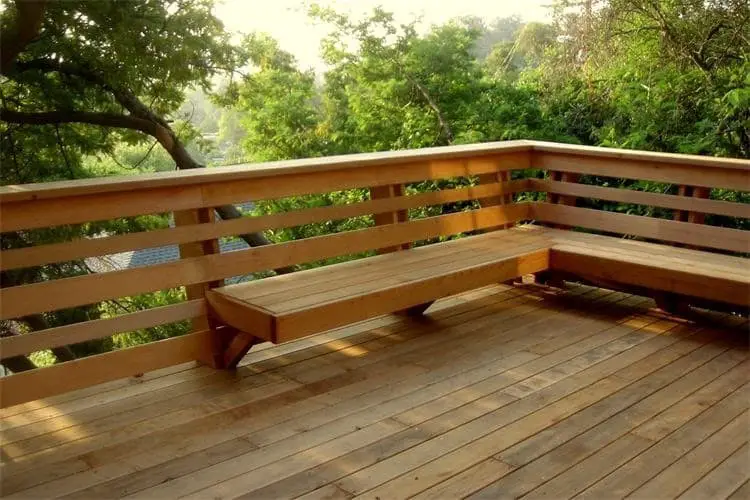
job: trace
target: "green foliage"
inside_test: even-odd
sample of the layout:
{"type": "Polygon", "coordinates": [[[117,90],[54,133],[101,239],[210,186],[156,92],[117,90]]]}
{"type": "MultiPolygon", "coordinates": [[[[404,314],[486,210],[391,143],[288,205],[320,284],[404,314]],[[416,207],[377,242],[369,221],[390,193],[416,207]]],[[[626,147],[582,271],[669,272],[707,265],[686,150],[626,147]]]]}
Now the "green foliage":
{"type": "MultiPolygon", "coordinates": [[[[257,202],[254,211],[254,215],[264,215],[293,210],[356,203],[366,200],[368,196],[367,190],[361,189],[340,191],[324,194],[293,197],[274,200],[261,201],[257,202]]],[[[331,221],[288,228],[269,230],[269,237],[275,242],[289,241],[332,233],[364,228],[372,225],[372,217],[366,216],[335,221],[331,221]]]]}
{"type": "MultiPolygon", "coordinates": [[[[212,13],[213,0],[190,0],[175,2],[144,0],[123,2],[115,0],[71,0],[63,2],[48,2],[41,30],[43,35],[28,45],[20,57],[19,65],[42,61],[58,64],[72,64],[103,76],[121,88],[128,89],[162,117],[176,115],[188,90],[194,87],[210,88],[212,78],[220,69],[234,67],[239,51],[229,43],[229,35],[212,13]]],[[[35,126],[8,125],[2,122],[0,129],[3,165],[2,184],[34,182],[92,176],[82,163],[84,157],[111,154],[121,143],[138,144],[146,141],[146,137],[138,132],[78,124],[35,126]]],[[[85,79],[65,76],[55,72],[29,70],[14,73],[0,82],[4,106],[20,111],[75,110],[119,113],[120,109],[108,90],[85,79]]],[[[13,9],[6,9],[0,17],[0,26],[6,28],[13,19],[13,9]]]]}
{"type": "MultiPolygon", "coordinates": [[[[105,304],[102,316],[107,317],[115,316],[124,312],[129,312],[174,304],[185,300],[185,293],[183,289],[172,289],[164,291],[122,299],[115,302],[109,302],[105,304]]],[[[187,333],[191,326],[189,321],[180,322],[131,332],[118,333],[111,338],[111,349],[121,349],[156,340],[161,340],[187,333]]]]}
{"type": "Polygon", "coordinates": [[[557,28],[564,42],[546,51],[541,66],[522,75],[523,83],[538,93],[543,105],[553,115],[562,116],[568,133],[588,144],[660,151],[740,157],[750,157],[750,136],[748,75],[750,71],[750,41],[746,36],[750,7],[746,2],[698,2],[689,0],[654,2],[642,0],[600,2],[599,11],[568,9],[558,11],[557,28]]]}

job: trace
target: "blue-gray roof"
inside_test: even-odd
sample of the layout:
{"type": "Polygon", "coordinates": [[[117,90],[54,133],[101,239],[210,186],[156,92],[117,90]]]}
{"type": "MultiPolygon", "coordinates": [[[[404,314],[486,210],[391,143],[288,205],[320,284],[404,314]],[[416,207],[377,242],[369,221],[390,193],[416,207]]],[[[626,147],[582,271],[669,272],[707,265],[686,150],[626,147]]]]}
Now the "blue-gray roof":
{"type": "MultiPolygon", "coordinates": [[[[178,245],[169,245],[160,247],[148,248],[95,258],[86,259],[88,266],[96,272],[104,272],[116,270],[131,269],[176,261],[180,258],[178,245]]],[[[221,238],[219,242],[220,252],[224,253],[251,248],[246,242],[239,238],[221,238]]],[[[238,206],[242,212],[250,212],[254,206],[249,202],[238,206]]],[[[226,280],[229,284],[250,279],[249,275],[226,280]]],[[[169,226],[174,227],[173,221],[170,219],[169,226]]]]}

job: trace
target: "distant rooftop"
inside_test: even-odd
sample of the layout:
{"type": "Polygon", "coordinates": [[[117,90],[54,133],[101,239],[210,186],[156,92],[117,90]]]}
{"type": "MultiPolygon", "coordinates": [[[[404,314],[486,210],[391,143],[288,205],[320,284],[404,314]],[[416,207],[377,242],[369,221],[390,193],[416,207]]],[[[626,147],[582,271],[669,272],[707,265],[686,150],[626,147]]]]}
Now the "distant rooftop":
{"type": "MultiPolygon", "coordinates": [[[[180,258],[178,245],[168,245],[159,247],[147,248],[105,256],[86,259],[87,265],[96,272],[105,272],[143,267],[176,261],[180,258]]],[[[220,253],[224,253],[251,248],[245,241],[239,238],[224,238],[219,240],[220,253]]],[[[244,213],[250,212],[254,207],[251,201],[237,206],[244,213]]],[[[228,283],[234,283],[248,280],[253,278],[249,275],[224,280],[228,283]]],[[[169,226],[174,227],[174,220],[170,218],[169,226]]]]}

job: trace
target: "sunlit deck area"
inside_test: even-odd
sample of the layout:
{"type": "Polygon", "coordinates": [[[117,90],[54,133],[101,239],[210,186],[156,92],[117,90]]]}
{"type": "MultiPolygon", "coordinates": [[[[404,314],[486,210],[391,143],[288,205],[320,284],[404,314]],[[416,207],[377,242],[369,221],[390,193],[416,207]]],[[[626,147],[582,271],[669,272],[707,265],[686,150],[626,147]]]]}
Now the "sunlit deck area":
{"type": "Polygon", "coordinates": [[[668,317],[643,297],[578,285],[562,290],[527,284],[492,286],[438,301],[422,319],[387,315],[281,345],[264,344],[244,358],[235,374],[188,363],[4,409],[2,489],[4,497],[48,498],[170,497],[218,498],[353,498],[565,497],[718,498],[748,498],[748,480],[748,342],[746,324],[736,317],[709,312],[690,320],[668,317]]]}

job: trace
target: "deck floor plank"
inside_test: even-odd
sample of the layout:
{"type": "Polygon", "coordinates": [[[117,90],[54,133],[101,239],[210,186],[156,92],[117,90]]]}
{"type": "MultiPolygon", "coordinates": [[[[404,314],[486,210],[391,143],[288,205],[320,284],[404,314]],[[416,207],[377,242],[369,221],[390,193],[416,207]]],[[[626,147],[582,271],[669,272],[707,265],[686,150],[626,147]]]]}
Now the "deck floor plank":
{"type": "MultiPolygon", "coordinates": [[[[156,388],[149,392],[101,404],[94,407],[48,419],[44,421],[8,429],[0,433],[0,438],[6,444],[65,429],[67,433],[74,424],[80,425],[87,434],[92,434],[97,430],[97,426],[107,426],[103,419],[110,418],[116,420],[111,425],[121,427],[128,423],[128,418],[142,420],[147,417],[132,414],[144,411],[139,409],[148,406],[162,413],[179,408],[179,401],[173,399],[177,396],[202,390],[201,394],[193,395],[205,399],[205,394],[209,393],[214,396],[221,394],[222,390],[234,386],[238,378],[233,374],[211,370],[208,376],[171,385],[162,389],[156,388]]],[[[295,356],[295,351],[288,349],[273,357],[266,356],[258,358],[251,369],[241,369],[236,376],[242,379],[252,376],[257,380],[250,383],[256,386],[267,377],[258,374],[314,358],[317,351],[319,355],[336,353],[353,346],[377,339],[382,339],[387,324],[367,322],[377,329],[377,333],[367,331],[359,333],[352,327],[346,336],[333,335],[328,337],[328,341],[317,344],[305,343],[318,349],[308,348],[299,350],[299,355],[295,356]]],[[[453,308],[452,315],[482,308],[472,303],[453,308]]],[[[487,306],[488,302],[481,300],[477,303],[487,306]]],[[[28,453],[32,447],[24,446],[24,450],[28,453]]],[[[440,314],[434,314],[436,318],[445,316],[440,314]]],[[[436,313],[442,311],[438,306],[436,313]]],[[[511,294],[503,297],[510,298],[511,294]]]]}
{"type": "Polygon", "coordinates": [[[748,411],[746,410],[725,426],[640,487],[631,493],[630,498],[642,499],[653,498],[657,496],[674,498],[680,495],[696,481],[705,475],[740,448],[747,442],[748,424],[748,411]]]}
{"type": "MultiPolygon", "coordinates": [[[[528,497],[558,496],[569,497],[574,496],[652,446],[657,440],[648,439],[635,431],[660,417],[664,412],[652,418],[629,432],[628,426],[636,426],[638,417],[627,411],[615,417],[628,423],[608,421],[609,431],[621,424],[625,433],[609,444],[599,448],[597,443],[607,432],[595,428],[566,444],[566,457],[573,466],[545,484],[529,493],[528,497]],[[590,452],[593,443],[596,451],[580,462],[576,463],[576,455],[583,451],[590,452]]],[[[685,408],[684,402],[699,399],[705,401],[708,396],[715,401],[723,398],[746,382],[746,365],[739,364],[668,409],[685,408]]],[[[673,387],[668,386],[649,397],[658,400],[664,396],[664,402],[668,402],[673,387]]],[[[704,376],[706,370],[697,369],[689,375],[693,378],[704,376]]],[[[669,422],[672,431],[679,428],[681,421],[677,420],[669,422]]],[[[688,378],[686,377],[677,381],[679,383],[688,378]]],[[[560,449],[555,451],[551,453],[560,453],[560,449]]],[[[645,399],[642,403],[650,404],[645,399]]]]}
{"type": "MultiPolygon", "coordinates": [[[[139,380],[122,380],[2,410],[0,493],[9,498],[275,498],[335,499],[368,498],[556,497],[615,498],[625,497],[744,498],[748,495],[750,379],[746,325],[728,316],[708,315],[703,323],[683,322],[651,309],[651,301],[623,293],[576,285],[564,293],[528,285],[518,287],[496,285],[436,302],[423,322],[388,315],[277,346],[265,345],[247,356],[235,376],[188,364],[146,374],[139,380]]],[[[278,297],[292,298],[296,293],[279,286],[278,297]]],[[[352,284],[368,279],[351,277],[352,284]]]]}
{"type": "MultiPolygon", "coordinates": [[[[141,451],[140,460],[133,459],[133,463],[139,463],[138,468],[143,467],[144,461],[151,461],[156,460],[158,456],[163,455],[169,456],[170,447],[178,446],[180,450],[184,450],[186,446],[184,439],[197,439],[202,443],[206,442],[205,435],[198,430],[205,429],[207,424],[206,419],[200,419],[186,424],[187,428],[176,426],[172,429],[167,431],[163,438],[167,440],[172,433],[183,438],[177,445],[170,444],[160,449],[158,453],[154,453],[152,446],[152,437],[149,433],[137,442],[132,440],[124,442],[122,446],[110,446],[105,450],[88,452],[86,457],[88,463],[105,463],[109,461],[108,456],[115,457],[120,461],[115,461],[115,468],[128,467],[129,460],[122,460],[125,456],[141,451]]],[[[235,423],[235,417],[240,419],[236,422],[238,426],[234,428],[238,432],[232,435],[233,438],[246,434],[250,431],[263,429],[262,423],[266,421],[273,423],[279,421],[279,414],[273,415],[273,418],[262,418],[268,415],[253,415],[253,422],[244,422],[241,417],[245,415],[236,409],[227,417],[227,412],[221,412],[205,418],[212,418],[209,424],[210,428],[224,425],[223,431],[233,431],[227,428],[228,425],[235,423]]],[[[404,354],[403,350],[399,351],[399,347],[405,347],[407,352],[414,351],[419,346],[424,347],[434,344],[439,340],[441,335],[448,335],[452,338],[460,338],[458,329],[474,328],[478,322],[471,322],[465,325],[461,324],[452,329],[448,329],[437,334],[426,337],[417,338],[411,346],[396,346],[385,353],[392,357],[399,353],[404,354]]],[[[62,473],[67,472],[71,464],[67,462],[63,463],[54,462],[50,468],[44,469],[38,468],[40,460],[28,461],[23,461],[28,464],[32,462],[37,466],[29,470],[26,478],[28,482],[24,486],[30,486],[40,481],[39,472],[43,472],[46,477],[57,477],[56,467],[62,467],[62,473]]],[[[369,358],[363,357],[357,358],[368,362],[369,367],[378,375],[384,375],[370,380],[374,384],[381,385],[389,379],[403,378],[408,374],[401,370],[392,370],[385,374],[380,374],[384,362],[381,358],[379,364],[374,363],[376,355],[369,358]]],[[[363,386],[355,380],[357,372],[349,372],[346,378],[338,382],[349,382],[337,388],[331,386],[332,381],[328,380],[322,387],[329,392],[320,394],[321,397],[328,397],[340,390],[348,391],[349,398],[358,395],[352,388],[357,387],[361,390],[363,386]]],[[[495,311],[497,319],[508,318],[511,314],[520,318],[521,313],[532,311],[538,304],[528,308],[515,307],[511,304],[507,304],[499,311],[495,311]]],[[[295,401],[288,399],[281,398],[279,411],[294,415],[296,409],[289,405],[295,401]]],[[[481,348],[481,342],[468,343],[462,347],[475,349],[481,348]]],[[[106,442],[113,439],[112,433],[99,437],[99,441],[106,442]]],[[[96,476],[100,478],[107,475],[100,469],[96,469],[96,476]]],[[[358,401],[348,401],[350,408],[360,408],[354,404],[358,401]]],[[[491,335],[486,338],[482,336],[482,342],[491,341],[491,335]]],[[[529,321],[527,315],[519,324],[525,324],[529,321]]],[[[264,410],[268,410],[270,401],[266,400],[264,410]]],[[[549,313],[540,310],[541,317],[549,313]]],[[[442,349],[444,357],[456,353],[447,354],[442,349]]],[[[474,360],[470,357],[468,362],[473,364],[474,360]]],[[[128,436],[120,431],[119,435],[128,436]]],[[[302,402],[307,404],[310,399],[302,402]]],[[[344,358],[341,363],[347,363],[344,358]]],[[[506,322],[506,326],[513,323],[506,322]]],[[[349,368],[356,368],[352,364],[349,368]]],[[[328,410],[324,414],[328,416],[328,410]]],[[[85,446],[87,443],[79,443],[85,446]]],[[[15,485],[16,481],[10,481],[15,485]]],[[[405,367],[412,370],[413,368],[405,367]]]]}
{"type": "MultiPolygon", "coordinates": [[[[507,407],[505,419],[496,414],[488,421],[475,420],[472,426],[462,426],[441,436],[421,449],[414,448],[413,461],[398,457],[387,467],[387,460],[369,471],[365,471],[339,482],[339,486],[356,494],[367,493],[366,498],[392,498],[392,495],[405,496],[418,493],[440,481],[493,455],[545,429],[556,422],[567,418],[629,385],[625,377],[619,379],[613,376],[614,372],[600,378],[594,369],[589,373],[585,370],[528,396],[507,407]],[[567,384],[567,390],[560,390],[567,384]],[[540,395],[548,397],[535,398],[540,395]]],[[[667,357],[658,362],[641,363],[635,375],[636,381],[660,370],[662,364],[669,368],[673,359],[667,357]]],[[[696,345],[690,355],[696,355],[694,363],[698,363],[706,356],[696,345]]],[[[679,376],[682,372],[676,367],[674,376],[679,376]]],[[[497,498],[497,492],[493,491],[488,496],[497,498]]],[[[608,362],[592,365],[596,369],[608,362]]],[[[632,365],[620,371],[628,371],[632,365]]]]}
{"type": "Polygon", "coordinates": [[[700,500],[710,498],[724,498],[728,497],[750,478],[750,468],[747,461],[750,457],[750,448],[746,442],[736,450],[733,454],[698,481],[678,498],[685,500],[700,500]]]}

